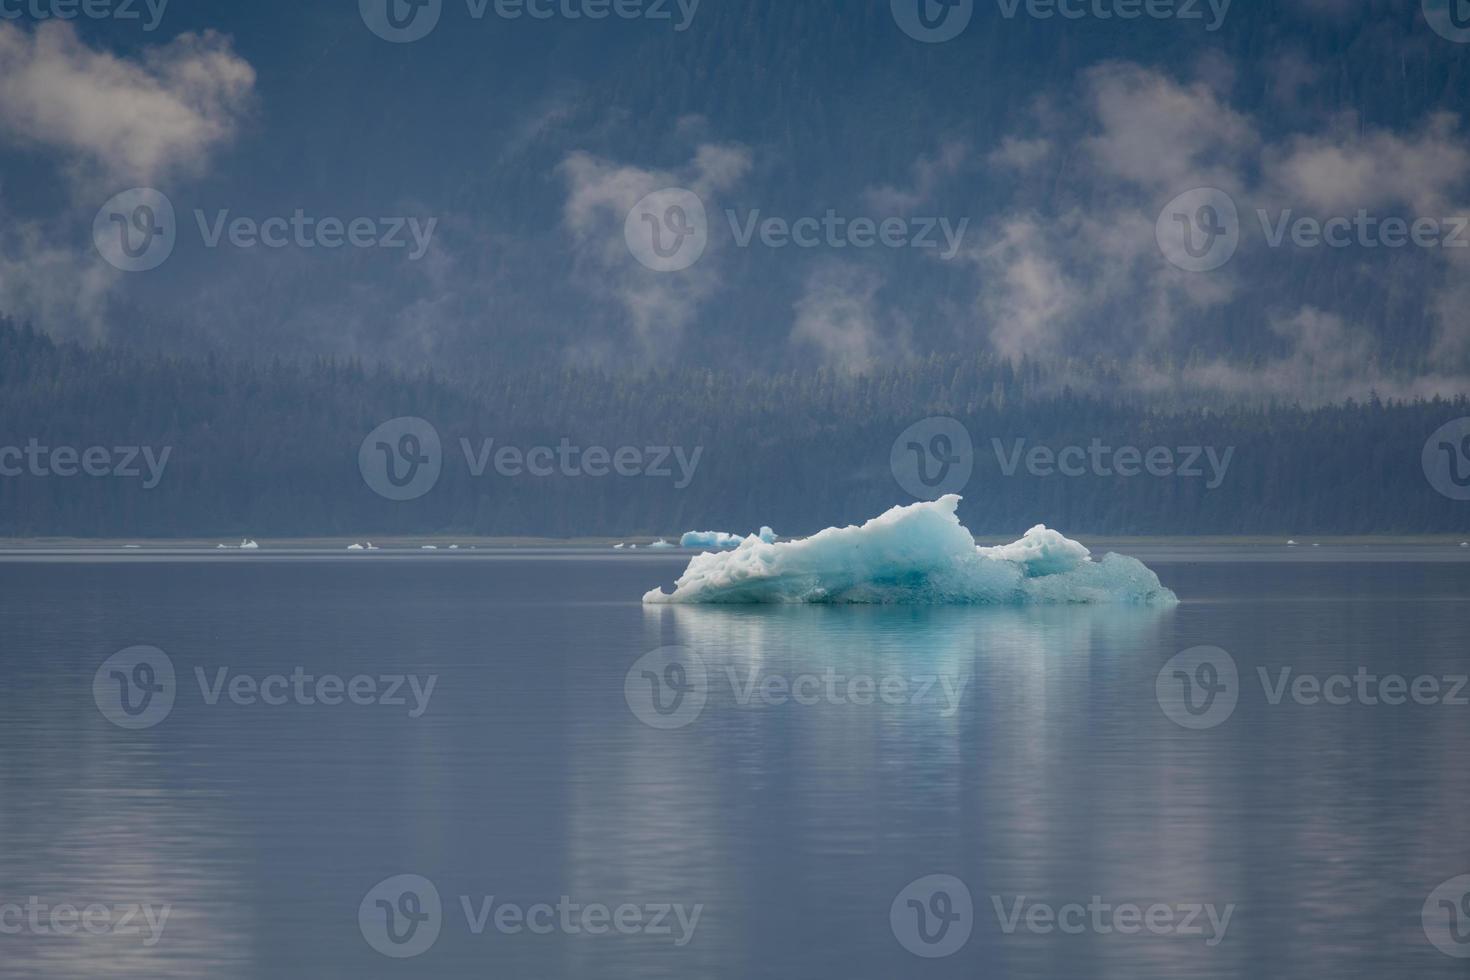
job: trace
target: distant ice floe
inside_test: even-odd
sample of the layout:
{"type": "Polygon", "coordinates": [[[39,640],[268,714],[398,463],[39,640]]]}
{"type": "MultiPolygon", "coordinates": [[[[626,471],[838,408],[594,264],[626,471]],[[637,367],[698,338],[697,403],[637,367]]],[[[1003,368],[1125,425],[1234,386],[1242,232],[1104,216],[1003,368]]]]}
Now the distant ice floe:
{"type": "Polygon", "coordinates": [[[243,539],[239,547],[242,550],[258,550],[260,546],[256,541],[249,539],[243,539]]]}
{"type": "Polygon", "coordinates": [[[807,539],[773,543],[751,535],[734,550],[694,556],[671,594],[656,589],[643,596],[647,604],[774,603],[960,604],[997,605],[1092,603],[1175,605],[1178,596],[1161,584],[1156,574],[1136,559],[1111,553],[1096,561],[1085,546],[1039,524],[1015,542],[997,547],[978,547],[956,514],[961,497],[952,494],[935,501],[897,507],[859,527],[829,528],[807,539]]]}
{"type": "MultiPolygon", "coordinates": [[[[679,546],[687,549],[730,550],[737,548],[746,539],[739,535],[727,532],[709,531],[691,531],[683,534],[679,546]]],[[[769,526],[763,526],[756,536],[765,543],[774,543],[776,539],[775,533],[769,526]]]]}
{"type": "Polygon", "coordinates": [[[660,539],[648,545],[648,549],[656,549],[661,550],[674,548],[675,546],[669,542],[663,539],[660,539]]]}

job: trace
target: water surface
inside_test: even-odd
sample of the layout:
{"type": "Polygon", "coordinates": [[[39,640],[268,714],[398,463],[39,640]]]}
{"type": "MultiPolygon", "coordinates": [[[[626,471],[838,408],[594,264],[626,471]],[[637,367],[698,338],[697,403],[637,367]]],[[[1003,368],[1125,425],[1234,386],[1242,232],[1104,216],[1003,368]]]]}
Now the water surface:
{"type": "MultiPolygon", "coordinates": [[[[1467,964],[1432,945],[1420,914],[1437,886],[1470,871],[1470,705],[1272,702],[1260,678],[1367,674],[1443,678],[1470,673],[1470,561],[1451,548],[1260,550],[1190,546],[1138,552],[1184,600],[1176,609],[643,608],[637,596],[678,576],[684,557],[555,552],[271,556],[134,553],[7,555],[0,567],[0,905],[169,906],[160,935],[57,935],[0,914],[0,973],[7,977],[576,977],[965,978],[1464,977],[1467,964]],[[1005,928],[1003,911],[1093,902],[1233,909],[1224,936],[1005,928]],[[471,926],[487,906],[586,905],[701,909],[692,931],[535,932],[471,926]],[[110,656],[139,645],[163,651],[176,671],[173,709],[149,728],[120,728],[100,711],[93,678],[110,656]],[[404,704],[235,703],[226,687],[208,702],[223,677],[370,676],[381,695],[395,677],[437,678],[423,709],[403,683],[404,704]],[[374,887],[397,875],[421,875],[441,897],[437,938],[418,956],[396,960],[373,948],[374,887]],[[1234,711],[1181,715],[1171,659],[1201,645],[1225,651],[1239,673],[1234,711]],[[904,889],[934,874],[964,883],[974,913],[926,946],[904,889]],[[702,676],[702,707],[659,714],[652,700],[669,660],[639,660],[663,648],[702,676]]],[[[1470,902],[1460,920],[1442,912],[1451,951],[1470,951],[1470,902]]]]}

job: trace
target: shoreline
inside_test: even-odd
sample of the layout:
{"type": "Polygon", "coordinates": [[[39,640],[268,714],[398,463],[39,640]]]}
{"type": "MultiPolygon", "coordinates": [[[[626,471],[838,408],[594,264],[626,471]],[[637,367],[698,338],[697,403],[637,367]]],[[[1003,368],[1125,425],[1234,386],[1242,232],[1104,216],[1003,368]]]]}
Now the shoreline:
{"type": "MultiPolygon", "coordinates": [[[[372,542],[378,551],[471,551],[615,549],[617,544],[637,545],[636,551],[695,553],[708,549],[682,549],[676,544],[682,534],[664,535],[673,548],[651,549],[658,536],[562,538],[532,537],[460,537],[445,535],[364,537],[256,537],[260,551],[347,551],[351,545],[372,542]]],[[[1280,535],[1118,536],[1067,534],[1096,553],[1133,547],[1266,547],[1296,550],[1384,546],[1403,547],[1457,547],[1470,538],[1469,529],[1462,535],[1297,535],[1294,547],[1280,535]]],[[[0,552],[93,551],[123,550],[240,552],[236,539],[198,538],[116,538],[28,537],[24,538],[0,538],[0,552]]],[[[976,536],[978,546],[991,546],[1013,542],[1017,536],[976,536]]]]}

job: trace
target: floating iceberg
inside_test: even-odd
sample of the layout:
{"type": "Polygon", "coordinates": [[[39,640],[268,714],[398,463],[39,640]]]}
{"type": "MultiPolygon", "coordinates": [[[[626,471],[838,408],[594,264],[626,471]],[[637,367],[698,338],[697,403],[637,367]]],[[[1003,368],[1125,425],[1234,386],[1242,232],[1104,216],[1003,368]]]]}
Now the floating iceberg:
{"type": "Polygon", "coordinates": [[[1019,605],[1023,604],[1118,603],[1169,605],[1179,601],[1151,570],[1133,558],[1110,553],[1096,561],[1085,546],[1041,525],[1031,529],[1017,542],[993,548],[978,547],[955,513],[961,497],[950,495],[937,500],[895,508],[859,527],[830,528],[806,539],[772,544],[752,535],[732,551],[700,554],[692,559],[671,594],[656,589],[644,596],[644,603],[826,603],[1019,605]]]}
{"type": "Polygon", "coordinates": [[[674,548],[675,546],[669,542],[663,539],[660,539],[647,546],[648,548],[661,550],[674,548]]]}
{"type": "MultiPolygon", "coordinates": [[[[712,531],[690,531],[683,535],[680,542],[680,547],[690,549],[732,550],[739,547],[745,539],[733,533],[712,531]]],[[[775,533],[769,526],[763,526],[757,536],[765,543],[774,543],[776,539],[775,533]]]]}

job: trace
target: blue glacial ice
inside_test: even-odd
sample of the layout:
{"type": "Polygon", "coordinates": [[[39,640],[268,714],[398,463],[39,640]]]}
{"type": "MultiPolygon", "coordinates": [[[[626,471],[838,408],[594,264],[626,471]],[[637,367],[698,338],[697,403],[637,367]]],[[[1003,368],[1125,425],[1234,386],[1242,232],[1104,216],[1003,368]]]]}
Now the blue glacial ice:
{"type": "MultiPolygon", "coordinates": [[[[711,531],[690,531],[683,535],[680,542],[680,547],[690,549],[731,550],[738,548],[745,538],[739,535],[727,532],[711,531]]],[[[774,543],[776,539],[775,532],[769,527],[762,527],[757,536],[764,543],[774,543]]]]}
{"type": "Polygon", "coordinates": [[[735,550],[701,554],[692,558],[671,594],[655,589],[643,597],[646,604],[826,603],[1023,605],[1028,604],[1107,603],[1171,605],[1179,601],[1173,592],[1162,585],[1156,574],[1136,559],[1111,553],[1096,561],[1086,547],[1042,525],[1033,528],[1016,542],[996,547],[978,547],[956,514],[961,497],[950,494],[935,501],[897,507],[859,527],[828,528],[809,538],[785,542],[766,541],[754,535],[739,542],[735,550]]]}

